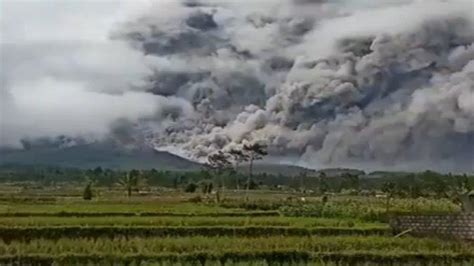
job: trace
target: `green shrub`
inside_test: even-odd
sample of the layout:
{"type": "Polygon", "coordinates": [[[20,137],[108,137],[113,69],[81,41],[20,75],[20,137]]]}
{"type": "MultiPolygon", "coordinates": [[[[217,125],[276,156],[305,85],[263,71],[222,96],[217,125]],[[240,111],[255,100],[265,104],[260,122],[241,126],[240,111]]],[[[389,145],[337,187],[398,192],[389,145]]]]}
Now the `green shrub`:
{"type": "Polygon", "coordinates": [[[192,193],[196,192],[196,191],[198,187],[196,184],[191,182],[192,183],[188,183],[185,188],[184,191],[187,193],[192,193]]]}
{"type": "Polygon", "coordinates": [[[85,188],[83,194],[83,199],[86,200],[91,200],[93,196],[92,187],[91,183],[88,183],[85,188]]]}
{"type": "Polygon", "coordinates": [[[270,201],[257,200],[253,201],[225,201],[219,204],[219,206],[226,208],[236,208],[248,210],[262,210],[266,211],[271,210],[277,210],[281,207],[287,205],[287,203],[282,201],[270,201]]]}

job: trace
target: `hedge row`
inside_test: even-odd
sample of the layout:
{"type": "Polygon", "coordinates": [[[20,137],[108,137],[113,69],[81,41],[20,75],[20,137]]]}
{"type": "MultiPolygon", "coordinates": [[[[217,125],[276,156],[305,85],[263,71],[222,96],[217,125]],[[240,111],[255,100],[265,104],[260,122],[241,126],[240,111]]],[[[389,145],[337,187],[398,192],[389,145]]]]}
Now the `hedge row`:
{"type": "Polygon", "coordinates": [[[30,202],[39,203],[37,202],[46,203],[50,203],[57,202],[57,197],[61,197],[61,195],[56,195],[56,197],[49,197],[51,196],[45,197],[40,196],[34,197],[18,197],[4,196],[0,196],[0,202],[15,203],[32,203],[30,202]]]}
{"type": "Polygon", "coordinates": [[[151,217],[161,217],[165,216],[176,217],[251,217],[274,216],[278,216],[281,214],[277,211],[249,211],[245,212],[237,212],[193,213],[185,213],[163,212],[6,212],[0,213],[0,218],[3,217],[96,217],[115,216],[132,217],[136,216],[151,217]]]}
{"type": "Polygon", "coordinates": [[[406,253],[392,254],[370,253],[314,253],[301,251],[287,250],[277,250],[279,251],[261,252],[235,252],[213,253],[204,252],[179,254],[173,253],[166,254],[166,253],[150,255],[124,255],[120,257],[96,254],[85,255],[79,254],[69,254],[53,256],[47,255],[5,256],[0,256],[0,264],[15,265],[50,265],[54,264],[67,265],[78,265],[95,264],[102,265],[106,264],[115,265],[139,265],[151,263],[183,263],[187,265],[192,264],[197,265],[216,264],[225,265],[226,263],[239,262],[263,261],[270,265],[274,264],[291,263],[309,263],[313,262],[326,263],[336,262],[339,265],[392,265],[396,264],[405,265],[407,264],[412,265],[420,264],[425,265],[472,265],[474,262],[474,256],[467,254],[418,254],[406,253]]]}
{"type": "Polygon", "coordinates": [[[334,235],[390,235],[392,230],[383,228],[352,228],[330,227],[313,228],[273,226],[267,227],[250,226],[242,227],[225,226],[199,227],[176,226],[174,227],[147,227],[139,226],[135,227],[121,226],[97,226],[92,227],[72,226],[61,226],[59,227],[0,227],[0,238],[7,242],[18,239],[25,240],[40,238],[50,239],[69,238],[94,238],[105,237],[109,238],[124,237],[163,237],[168,236],[172,237],[193,236],[235,236],[244,237],[267,236],[302,236],[319,235],[323,236],[334,235]]]}

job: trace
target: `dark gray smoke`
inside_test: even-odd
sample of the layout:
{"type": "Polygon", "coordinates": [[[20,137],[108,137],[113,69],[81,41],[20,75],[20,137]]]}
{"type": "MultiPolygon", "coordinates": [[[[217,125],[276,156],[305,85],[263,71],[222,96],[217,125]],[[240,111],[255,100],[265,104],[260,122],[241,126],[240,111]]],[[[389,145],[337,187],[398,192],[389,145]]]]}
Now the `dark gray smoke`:
{"type": "Polygon", "coordinates": [[[134,87],[135,91],[145,92],[160,99],[158,111],[129,123],[115,124],[112,135],[130,142],[135,140],[197,160],[217,151],[256,141],[268,144],[270,156],[313,167],[334,166],[404,169],[474,170],[474,9],[472,1],[403,0],[367,1],[338,0],[332,1],[308,0],[249,1],[188,0],[184,1],[161,1],[148,8],[145,13],[116,27],[110,38],[124,42],[153,62],[144,84],[134,87]]]}
{"type": "Polygon", "coordinates": [[[192,103],[196,111],[195,118],[181,117],[167,127],[154,132],[152,142],[157,148],[168,149],[198,159],[218,150],[240,145],[246,142],[262,141],[268,144],[272,156],[299,157],[309,165],[382,165],[397,168],[404,164],[410,167],[465,168],[472,169],[474,149],[474,36],[472,14],[465,9],[471,4],[461,1],[442,2],[432,1],[388,1],[384,4],[367,6],[351,1],[268,1],[241,5],[227,1],[194,1],[194,5],[173,6],[180,11],[170,16],[155,18],[153,12],[127,25],[115,33],[114,37],[127,40],[138,49],[169,61],[169,66],[158,70],[150,80],[151,92],[161,95],[181,97],[192,103]]]}

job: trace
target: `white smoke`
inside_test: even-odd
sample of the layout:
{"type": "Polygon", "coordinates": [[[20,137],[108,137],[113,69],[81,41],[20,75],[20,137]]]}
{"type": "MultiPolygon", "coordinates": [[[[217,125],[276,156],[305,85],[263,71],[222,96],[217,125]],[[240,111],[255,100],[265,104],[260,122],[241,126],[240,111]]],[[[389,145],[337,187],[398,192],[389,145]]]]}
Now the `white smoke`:
{"type": "Polygon", "coordinates": [[[122,119],[135,123],[147,117],[154,117],[161,115],[168,106],[176,105],[186,107],[185,101],[174,97],[165,97],[144,92],[141,88],[146,84],[145,80],[152,72],[149,66],[155,64],[154,60],[131,48],[125,42],[111,41],[108,34],[120,19],[129,18],[130,13],[142,13],[141,5],[135,2],[24,1],[14,1],[8,0],[1,3],[1,21],[0,122],[0,145],[17,147],[21,145],[20,140],[26,138],[54,137],[60,135],[93,139],[99,139],[109,134],[110,127],[115,125],[117,120],[122,119]]]}

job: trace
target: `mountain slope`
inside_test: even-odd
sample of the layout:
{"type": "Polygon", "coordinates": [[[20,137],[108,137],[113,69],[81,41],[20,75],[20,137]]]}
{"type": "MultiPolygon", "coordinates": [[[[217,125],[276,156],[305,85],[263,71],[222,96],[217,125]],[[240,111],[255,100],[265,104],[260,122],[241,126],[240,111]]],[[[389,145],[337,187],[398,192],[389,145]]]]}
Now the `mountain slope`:
{"type": "Polygon", "coordinates": [[[104,168],[121,169],[130,169],[134,168],[141,169],[149,169],[153,168],[167,170],[192,170],[200,168],[200,164],[196,163],[166,152],[157,151],[151,148],[129,149],[120,148],[111,144],[103,143],[94,143],[63,148],[51,147],[41,147],[28,150],[6,150],[0,151],[0,165],[9,164],[38,165],[47,165],[64,167],[85,168],[91,168],[99,166],[104,168]]]}
{"type": "MultiPolygon", "coordinates": [[[[38,145],[22,150],[10,150],[0,149],[0,165],[41,165],[76,168],[94,168],[100,165],[102,168],[121,169],[148,169],[188,171],[201,169],[203,165],[197,163],[167,152],[158,151],[148,147],[129,149],[124,148],[120,145],[113,144],[113,142],[104,142],[100,143],[81,144],[68,147],[53,145],[38,145]]],[[[318,171],[298,166],[283,164],[277,164],[259,161],[254,164],[254,173],[264,173],[278,175],[294,176],[305,173],[311,176],[318,176],[320,171],[324,171],[327,176],[338,176],[346,172],[352,172],[357,171],[358,175],[360,171],[352,169],[324,169],[318,171]]],[[[243,164],[239,168],[239,172],[248,173],[248,165],[243,164]]]]}

